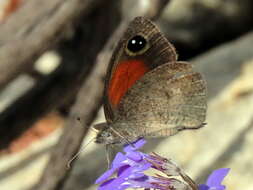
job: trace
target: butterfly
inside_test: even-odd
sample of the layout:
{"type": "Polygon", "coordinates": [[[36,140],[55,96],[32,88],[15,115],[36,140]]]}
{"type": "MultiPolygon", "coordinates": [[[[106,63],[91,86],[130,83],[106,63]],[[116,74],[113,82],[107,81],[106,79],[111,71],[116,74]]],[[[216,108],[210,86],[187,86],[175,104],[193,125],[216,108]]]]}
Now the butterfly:
{"type": "Polygon", "coordinates": [[[142,137],[165,137],[177,134],[179,132],[188,129],[197,129],[205,125],[206,112],[207,108],[206,93],[206,83],[200,73],[193,71],[192,64],[185,62],[177,61],[177,54],[174,47],[164,36],[153,22],[143,17],[137,17],[130,22],[129,26],[116,46],[108,67],[105,83],[104,96],[104,108],[106,123],[98,124],[95,128],[99,129],[95,142],[108,145],[113,144],[120,144],[134,141],[142,137]]]}

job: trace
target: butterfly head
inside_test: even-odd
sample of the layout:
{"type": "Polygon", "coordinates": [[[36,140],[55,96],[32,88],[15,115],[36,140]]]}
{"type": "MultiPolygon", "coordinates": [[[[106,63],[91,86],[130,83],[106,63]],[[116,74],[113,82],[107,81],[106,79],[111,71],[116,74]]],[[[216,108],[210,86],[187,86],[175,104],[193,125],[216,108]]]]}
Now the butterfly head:
{"type": "Polygon", "coordinates": [[[111,128],[107,127],[99,131],[97,135],[96,140],[95,142],[99,144],[117,144],[121,142],[122,140],[122,138],[116,134],[115,133],[111,128]]]}
{"type": "Polygon", "coordinates": [[[96,140],[95,142],[99,144],[104,144],[108,145],[108,144],[112,145],[112,144],[116,145],[129,144],[134,141],[141,137],[128,128],[131,124],[127,122],[114,122],[116,123],[106,124],[107,125],[102,128],[101,127],[97,135],[96,140]]]}

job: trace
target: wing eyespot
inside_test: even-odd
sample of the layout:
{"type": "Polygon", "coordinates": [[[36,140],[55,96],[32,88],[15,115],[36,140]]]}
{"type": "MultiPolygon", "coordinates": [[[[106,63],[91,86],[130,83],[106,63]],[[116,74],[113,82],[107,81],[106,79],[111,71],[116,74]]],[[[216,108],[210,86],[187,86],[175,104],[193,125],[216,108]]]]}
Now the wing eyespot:
{"type": "Polygon", "coordinates": [[[147,39],[144,35],[140,34],[138,34],[130,38],[127,42],[126,47],[125,49],[127,54],[131,56],[139,55],[144,53],[149,48],[149,44],[147,39]]]}

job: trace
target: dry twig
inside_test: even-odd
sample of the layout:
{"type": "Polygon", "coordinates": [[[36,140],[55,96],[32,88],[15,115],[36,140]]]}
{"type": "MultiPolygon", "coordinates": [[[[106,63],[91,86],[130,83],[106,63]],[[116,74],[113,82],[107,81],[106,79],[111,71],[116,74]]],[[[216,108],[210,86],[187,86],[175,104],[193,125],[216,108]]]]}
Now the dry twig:
{"type": "MultiPolygon", "coordinates": [[[[41,180],[33,189],[39,190],[41,189],[45,189],[49,190],[54,189],[61,189],[69,173],[66,168],[68,162],[78,150],[85,135],[86,134],[91,123],[94,119],[98,110],[101,105],[102,94],[103,88],[103,82],[107,65],[109,61],[111,54],[113,48],[112,47],[124,30],[125,26],[121,26],[105,46],[103,50],[99,53],[95,62],[95,66],[90,74],[87,78],[78,95],[76,103],[73,106],[70,113],[69,118],[66,123],[63,134],[60,139],[56,149],[52,154],[51,159],[48,164],[43,175],[41,180]],[[79,116],[85,126],[80,126],[80,124],[77,120],[79,116]]],[[[110,3],[106,3],[103,8],[103,14],[108,14],[108,11],[116,17],[117,12],[112,4],[118,4],[118,0],[111,0],[110,3]],[[110,9],[108,6],[110,4],[110,9]],[[114,11],[109,11],[111,9],[114,11]]],[[[105,21],[110,18],[106,17],[103,21],[108,24],[109,20],[105,21]]]]}
{"type": "MultiPolygon", "coordinates": [[[[116,31],[108,41],[103,50],[98,54],[95,66],[92,72],[87,79],[78,94],[78,97],[76,102],[72,108],[69,118],[65,126],[65,129],[60,139],[56,149],[53,153],[40,182],[34,189],[39,190],[46,189],[50,190],[57,189],[62,189],[64,185],[65,181],[64,181],[70,172],[65,170],[68,162],[79,149],[84,136],[85,136],[91,123],[95,117],[101,102],[103,89],[103,81],[105,74],[106,69],[109,62],[110,57],[112,53],[112,47],[114,43],[118,40],[123,33],[126,27],[126,23],[123,21],[116,31]],[[85,126],[82,128],[75,118],[80,117],[83,122],[85,126]]],[[[160,10],[158,10],[157,14],[159,14],[160,10]]],[[[154,13],[153,16],[157,16],[154,13]]]]}
{"type": "Polygon", "coordinates": [[[36,0],[30,0],[24,2],[21,7],[1,24],[0,31],[0,90],[11,80],[21,73],[32,67],[34,60],[46,50],[50,47],[52,47],[62,35],[63,31],[75,21],[82,14],[87,14],[101,1],[97,0],[42,0],[44,1],[36,0]]]}
{"type": "MultiPolygon", "coordinates": [[[[97,37],[98,43],[87,41],[90,37],[78,41],[70,39],[69,42],[63,41],[59,44],[59,50],[62,55],[62,62],[57,70],[48,76],[39,78],[35,86],[0,114],[0,134],[1,138],[0,143],[0,149],[6,148],[12,140],[16,138],[31,126],[39,118],[52,110],[61,106],[72,99],[84,78],[90,72],[92,65],[89,63],[94,61],[88,57],[96,57],[89,49],[101,49],[105,40],[111,31],[107,31],[100,35],[100,38],[97,37]],[[85,61],[83,57],[86,57],[85,61]]],[[[90,19],[88,12],[93,12],[91,8],[95,6],[96,1],[88,2],[82,2],[80,9],[74,10],[74,6],[78,6],[76,1],[66,2],[61,1],[57,7],[53,7],[54,14],[48,15],[48,9],[51,10],[52,1],[46,5],[39,1],[31,1],[31,4],[26,4],[20,8],[21,12],[13,15],[0,27],[0,58],[3,58],[0,62],[0,85],[3,78],[3,88],[10,79],[16,77],[17,74],[26,71],[30,71],[34,63],[29,55],[39,56],[40,53],[53,44],[47,37],[51,36],[55,43],[61,36],[55,36],[55,32],[64,31],[62,27],[64,25],[68,26],[78,20],[82,21],[90,19]],[[18,60],[9,54],[17,51],[20,55],[18,60]],[[29,27],[32,29],[27,33],[23,31],[29,27]],[[39,42],[35,48],[31,48],[32,44],[39,42]],[[19,42],[16,44],[14,39],[23,43],[22,48],[19,42]],[[81,13],[81,10],[85,11],[85,14],[81,13]],[[15,29],[20,28],[21,32],[15,29]],[[63,18],[58,19],[64,14],[63,18]],[[29,46],[24,48],[25,44],[29,46]],[[41,9],[37,8],[41,5],[41,9]],[[37,42],[34,38],[38,38],[37,42]],[[35,17],[30,19],[28,17],[35,17]]],[[[97,30],[93,23],[86,24],[86,27],[97,30]]],[[[94,31],[89,31],[88,35],[94,34],[94,31]]],[[[79,38],[77,33],[73,38],[79,38]]],[[[81,27],[82,23],[77,26],[81,27]]],[[[100,15],[96,15],[98,18],[100,15]]]]}

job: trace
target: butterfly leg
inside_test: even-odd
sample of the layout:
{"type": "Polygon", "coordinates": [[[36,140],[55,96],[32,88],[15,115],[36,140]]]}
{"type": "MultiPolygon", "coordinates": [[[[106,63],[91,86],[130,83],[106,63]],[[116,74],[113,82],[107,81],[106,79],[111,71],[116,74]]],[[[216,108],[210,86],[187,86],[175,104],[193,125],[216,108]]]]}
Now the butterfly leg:
{"type": "Polygon", "coordinates": [[[206,123],[202,123],[201,125],[193,127],[182,126],[178,126],[173,128],[165,128],[157,130],[147,134],[148,135],[144,135],[147,137],[151,137],[149,138],[156,137],[166,137],[175,135],[181,131],[188,130],[195,130],[203,127],[207,124],[206,123]]]}
{"type": "Polygon", "coordinates": [[[107,166],[109,170],[111,165],[111,164],[113,160],[117,153],[117,152],[121,151],[118,149],[121,148],[117,146],[112,144],[108,144],[104,146],[106,147],[106,152],[107,166]]]}

